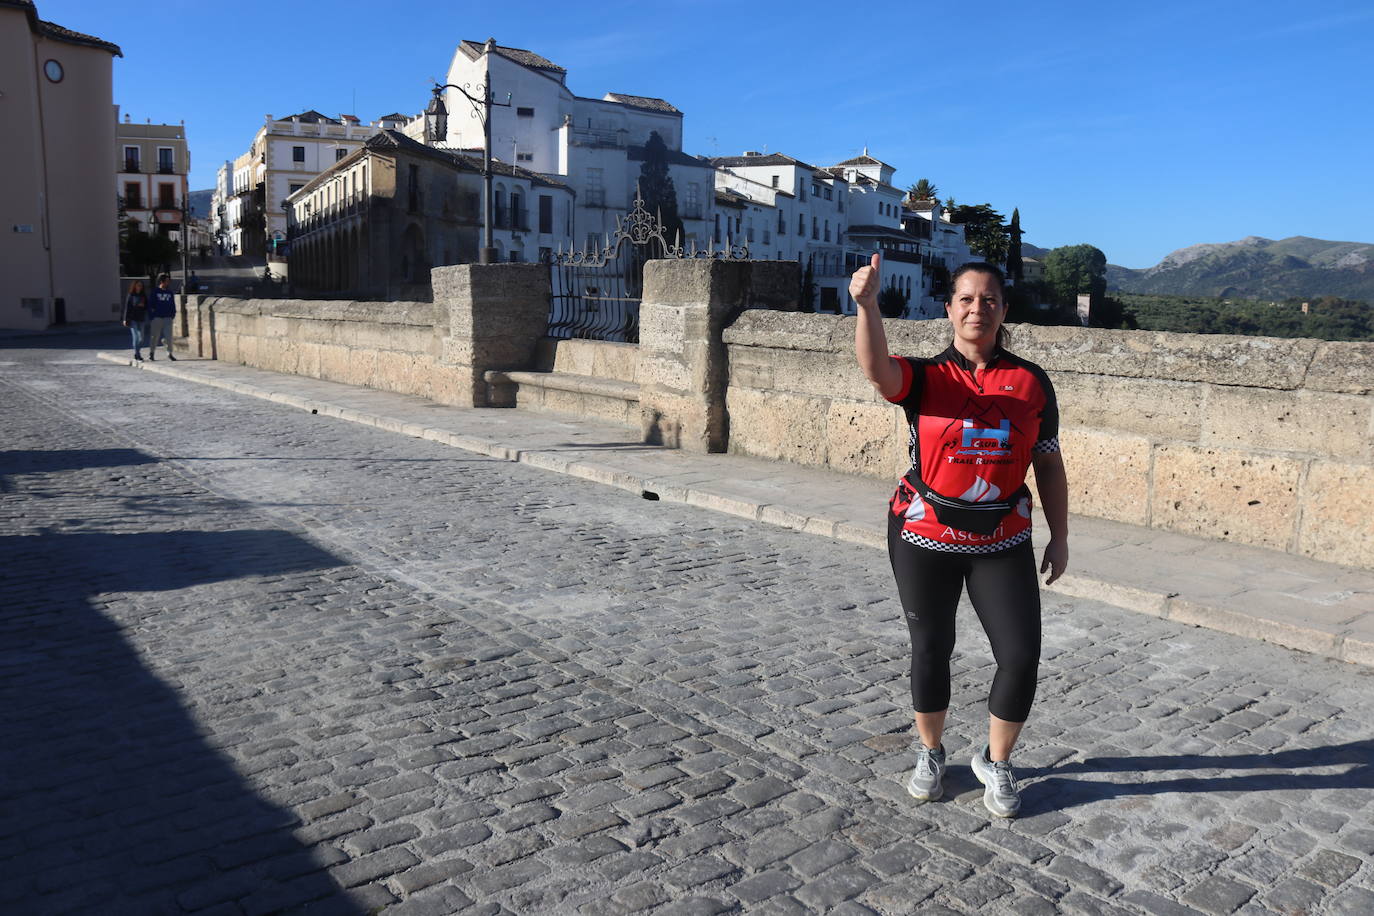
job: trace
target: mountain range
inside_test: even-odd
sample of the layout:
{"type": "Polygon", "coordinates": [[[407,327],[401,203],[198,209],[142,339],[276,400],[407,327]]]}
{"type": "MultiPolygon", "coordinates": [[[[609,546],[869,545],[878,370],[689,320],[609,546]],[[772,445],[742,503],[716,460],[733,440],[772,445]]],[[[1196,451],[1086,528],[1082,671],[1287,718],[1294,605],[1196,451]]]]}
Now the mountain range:
{"type": "MultiPolygon", "coordinates": [[[[1296,236],[1278,241],[1252,236],[1234,242],[1188,246],[1170,253],[1155,266],[1140,270],[1108,264],[1106,275],[1109,290],[1135,293],[1280,300],[1292,297],[1314,298],[1328,295],[1374,302],[1374,244],[1332,241],[1296,236]]],[[[1049,250],[1023,244],[1023,255],[1042,259],[1049,250]]]]}

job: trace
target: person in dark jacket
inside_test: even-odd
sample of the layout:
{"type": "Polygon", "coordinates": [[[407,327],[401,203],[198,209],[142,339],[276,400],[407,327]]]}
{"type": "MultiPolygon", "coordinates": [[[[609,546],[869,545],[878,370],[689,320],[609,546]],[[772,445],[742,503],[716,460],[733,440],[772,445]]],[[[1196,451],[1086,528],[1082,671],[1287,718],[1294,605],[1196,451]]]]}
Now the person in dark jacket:
{"type": "Polygon", "coordinates": [[[134,280],[130,285],[122,311],[122,324],[131,330],[134,360],[143,361],[141,352],[147,333],[147,298],[142,280],[134,280]]]}
{"type": "Polygon", "coordinates": [[[172,320],[176,314],[175,296],[169,288],[170,278],[168,274],[164,273],[158,276],[156,289],[151,293],[150,318],[149,360],[154,360],[159,341],[165,341],[168,359],[175,362],[176,358],[172,352],[172,320]]]}

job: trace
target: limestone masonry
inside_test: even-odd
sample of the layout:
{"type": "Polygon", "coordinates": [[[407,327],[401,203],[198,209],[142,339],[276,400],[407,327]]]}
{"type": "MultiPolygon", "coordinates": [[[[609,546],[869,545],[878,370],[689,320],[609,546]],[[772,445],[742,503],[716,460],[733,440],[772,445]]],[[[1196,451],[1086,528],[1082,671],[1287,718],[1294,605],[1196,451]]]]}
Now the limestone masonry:
{"type": "MultiPolygon", "coordinates": [[[[462,265],[434,270],[434,304],[192,298],[185,323],[192,348],[202,355],[277,371],[413,394],[460,406],[515,406],[577,413],[639,426],[646,440],[701,451],[727,451],[877,477],[895,477],[906,468],[906,434],[900,410],[879,399],[853,363],[853,317],[792,312],[790,277],[783,262],[712,262],[651,261],[646,270],[641,345],[546,339],[548,271],[539,265],[462,265]]],[[[1013,328],[1012,350],[1046,367],[1058,391],[1073,512],[1269,548],[1367,569],[1374,563],[1374,344],[1020,325],[1013,328]]],[[[893,352],[930,355],[947,345],[945,321],[888,321],[887,330],[893,352]]]]}

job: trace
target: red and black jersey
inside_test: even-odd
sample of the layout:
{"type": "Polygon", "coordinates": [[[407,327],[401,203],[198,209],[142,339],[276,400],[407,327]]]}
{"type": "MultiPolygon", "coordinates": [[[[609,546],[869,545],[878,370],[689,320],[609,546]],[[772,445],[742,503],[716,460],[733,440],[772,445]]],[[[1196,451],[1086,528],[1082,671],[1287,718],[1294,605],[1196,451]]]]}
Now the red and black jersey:
{"type": "Polygon", "coordinates": [[[937,550],[970,553],[990,553],[1017,545],[1030,537],[1030,498],[1028,492],[1019,496],[1034,452],[1058,452],[1058,407],[1051,381],[1041,367],[999,348],[981,372],[952,346],[933,358],[894,357],[903,371],[903,387],[888,400],[903,406],[909,423],[912,478],[918,478],[937,494],[976,503],[1013,500],[1013,506],[993,533],[979,534],[944,525],[907,479],[900,481],[890,510],[904,519],[902,537],[915,545],[937,550]]]}

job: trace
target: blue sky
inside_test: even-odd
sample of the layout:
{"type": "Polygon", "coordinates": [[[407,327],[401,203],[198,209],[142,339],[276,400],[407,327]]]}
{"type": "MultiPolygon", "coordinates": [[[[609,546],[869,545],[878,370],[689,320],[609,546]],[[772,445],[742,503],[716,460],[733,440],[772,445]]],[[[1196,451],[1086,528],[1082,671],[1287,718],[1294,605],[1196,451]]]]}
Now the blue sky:
{"type": "Polygon", "coordinates": [[[567,68],[569,86],[576,94],[598,97],[607,90],[665,98],[685,112],[685,149],[703,155],[737,155],[747,149],[783,152],[815,165],[830,165],[867,149],[898,168],[894,181],[903,188],[924,177],[961,203],[989,203],[1005,214],[1019,207],[1027,241],[1044,247],[1091,242],[1119,265],[1146,268],[1176,248],[1255,235],[1374,242],[1374,121],[1371,112],[1374,5],[1365,0],[1221,0],[946,4],[872,2],[851,7],[805,0],[776,4],[709,0],[577,3],[394,1],[388,4],[310,1],[212,4],[197,0],[37,0],[40,17],[120,44],[126,56],[115,61],[115,102],[136,120],[186,121],[193,161],[192,188],[212,187],[215,167],[245,150],[266,113],[281,117],[309,108],[371,120],[393,111],[420,112],[462,38],[528,48],[567,68]]]}

